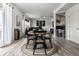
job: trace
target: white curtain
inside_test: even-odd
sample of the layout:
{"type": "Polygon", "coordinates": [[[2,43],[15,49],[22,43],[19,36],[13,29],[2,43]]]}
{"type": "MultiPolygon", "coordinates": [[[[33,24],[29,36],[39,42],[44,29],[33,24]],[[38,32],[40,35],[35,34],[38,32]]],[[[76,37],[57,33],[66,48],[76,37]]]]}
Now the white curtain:
{"type": "Polygon", "coordinates": [[[2,45],[3,39],[3,17],[2,12],[2,8],[0,8],[0,47],[2,45]]]}
{"type": "Polygon", "coordinates": [[[7,3],[8,4],[3,4],[3,35],[2,46],[4,46],[11,43],[12,41],[12,6],[11,5],[7,3]]]}

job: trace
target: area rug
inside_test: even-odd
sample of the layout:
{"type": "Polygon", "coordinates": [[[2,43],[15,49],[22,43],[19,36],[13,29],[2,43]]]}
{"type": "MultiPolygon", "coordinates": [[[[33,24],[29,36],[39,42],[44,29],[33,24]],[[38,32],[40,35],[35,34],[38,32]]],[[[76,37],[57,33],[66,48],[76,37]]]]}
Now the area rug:
{"type": "MultiPolygon", "coordinates": [[[[53,48],[51,48],[51,46],[49,42],[46,42],[47,46],[47,50],[46,48],[47,55],[45,55],[44,47],[43,49],[41,44],[37,45],[38,50],[37,48],[35,51],[34,57],[35,56],[50,56],[54,55],[57,51],[57,48],[54,48],[57,46],[53,44],[53,48]],[[38,49],[40,48],[41,46],[41,49],[38,49]]],[[[26,44],[24,44],[21,48],[21,50],[25,55],[29,56],[33,56],[33,42],[31,41],[29,45],[28,45],[26,49],[26,44]]]]}

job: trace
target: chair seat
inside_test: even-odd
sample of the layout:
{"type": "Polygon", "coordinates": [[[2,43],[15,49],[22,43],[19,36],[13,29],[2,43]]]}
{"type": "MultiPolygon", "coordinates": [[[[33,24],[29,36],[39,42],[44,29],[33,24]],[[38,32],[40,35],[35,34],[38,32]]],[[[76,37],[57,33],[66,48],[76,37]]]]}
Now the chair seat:
{"type": "Polygon", "coordinates": [[[50,35],[48,34],[47,34],[42,37],[45,39],[51,39],[50,35]]]}
{"type": "Polygon", "coordinates": [[[47,37],[51,37],[50,36],[49,34],[47,34],[43,36],[47,37]]]}
{"type": "Polygon", "coordinates": [[[49,37],[44,37],[44,39],[52,39],[49,37]]]}
{"type": "Polygon", "coordinates": [[[27,40],[28,39],[35,39],[35,36],[28,36],[27,40]]]}

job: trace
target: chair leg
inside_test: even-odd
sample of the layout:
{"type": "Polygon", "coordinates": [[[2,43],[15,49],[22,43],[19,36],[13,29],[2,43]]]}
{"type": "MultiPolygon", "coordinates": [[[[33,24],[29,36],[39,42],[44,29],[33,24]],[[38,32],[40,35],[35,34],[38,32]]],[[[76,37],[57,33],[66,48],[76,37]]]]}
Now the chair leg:
{"type": "Polygon", "coordinates": [[[33,49],[33,56],[35,52],[35,49],[33,49]]]}
{"type": "Polygon", "coordinates": [[[51,48],[53,48],[52,44],[51,39],[49,39],[51,46],[51,48]]]}
{"type": "Polygon", "coordinates": [[[33,51],[33,55],[34,55],[37,44],[36,45],[36,40],[34,40],[34,44],[33,51]]]}
{"type": "Polygon", "coordinates": [[[46,44],[44,45],[45,55],[47,55],[46,48],[46,44]]]}
{"type": "Polygon", "coordinates": [[[26,49],[28,45],[29,44],[29,40],[27,40],[26,49]]]}
{"type": "Polygon", "coordinates": [[[47,55],[46,48],[45,49],[45,55],[47,55]]]}
{"type": "Polygon", "coordinates": [[[34,55],[37,44],[35,42],[33,49],[33,55],[34,55]]]}
{"type": "Polygon", "coordinates": [[[44,41],[44,45],[43,46],[45,51],[45,55],[47,55],[46,48],[47,48],[45,40],[44,41]]]}

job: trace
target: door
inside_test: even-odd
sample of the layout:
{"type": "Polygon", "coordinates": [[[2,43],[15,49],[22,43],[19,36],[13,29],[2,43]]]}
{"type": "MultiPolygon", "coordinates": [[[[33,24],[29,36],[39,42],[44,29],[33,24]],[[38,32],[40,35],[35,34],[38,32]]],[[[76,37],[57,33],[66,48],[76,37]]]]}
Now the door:
{"type": "Polygon", "coordinates": [[[70,15],[69,22],[70,20],[69,25],[69,39],[77,43],[79,43],[79,14],[78,10],[74,10],[70,15]]]}

